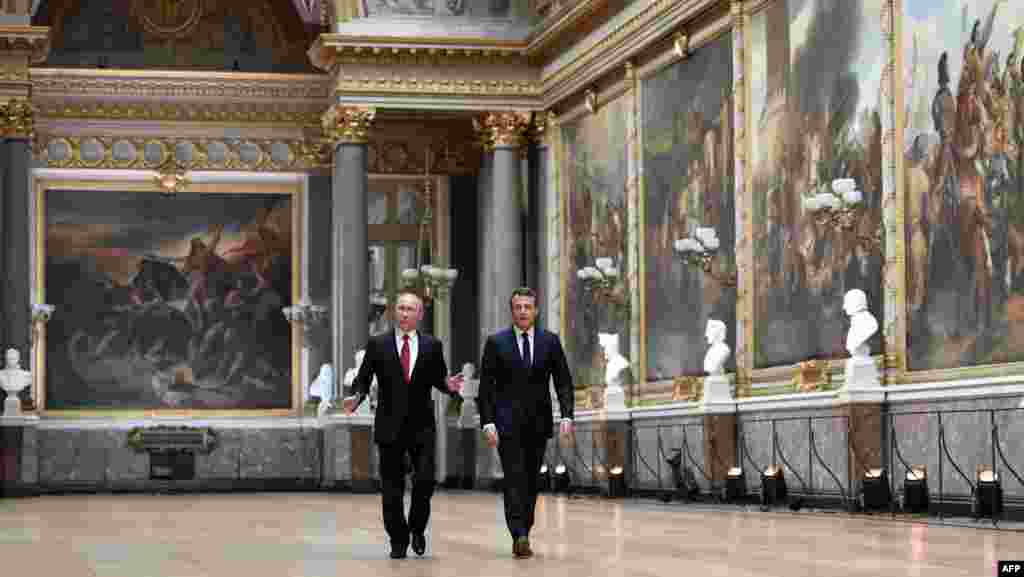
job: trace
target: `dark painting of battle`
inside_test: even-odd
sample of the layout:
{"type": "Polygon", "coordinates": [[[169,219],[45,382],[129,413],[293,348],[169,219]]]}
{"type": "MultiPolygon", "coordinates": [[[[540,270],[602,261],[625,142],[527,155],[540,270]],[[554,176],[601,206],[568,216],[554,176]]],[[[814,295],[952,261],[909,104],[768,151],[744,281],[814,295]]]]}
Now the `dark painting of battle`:
{"type": "MultiPolygon", "coordinates": [[[[846,358],[845,337],[849,322],[841,307],[846,292],[855,288],[865,291],[871,312],[882,322],[882,281],[884,236],[882,229],[882,73],[889,56],[879,23],[884,10],[883,0],[775,0],[751,17],[750,124],[750,165],[753,195],[751,240],[754,246],[754,352],[756,368],[789,365],[812,359],[846,358]],[[831,184],[838,179],[852,179],[863,200],[843,227],[827,220],[809,199],[835,191],[831,184]]],[[[882,351],[880,334],[868,341],[873,355],[882,351]]]]}
{"type": "Polygon", "coordinates": [[[904,94],[904,188],[906,203],[907,247],[908,369],[938,369],[1024,360],[1024,117],[1024,12],[1018,3],[1004,0],[903,0],[904,94]]]}
{"type": "Polygon", "coordinates": [[[246,410],[291,408],[291,329],[281,310],[291,302],[292,251],[291,204],[289,195],[253,194],[182,194],[167,196],[154,193],[93,191],[46,191],[45,196],[46,240],[46,300],[60,311],[47,325],[47,410],[126,410],[191,409],[246,410]]]}

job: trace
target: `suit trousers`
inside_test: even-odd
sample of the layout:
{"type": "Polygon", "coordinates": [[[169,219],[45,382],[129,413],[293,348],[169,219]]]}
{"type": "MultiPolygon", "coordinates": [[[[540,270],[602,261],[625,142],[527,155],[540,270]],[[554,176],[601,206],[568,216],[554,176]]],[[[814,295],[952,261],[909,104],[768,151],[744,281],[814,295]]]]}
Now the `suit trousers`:
{"type": "Polygon", "coordinates": [[[392,544],[400,547],[407,546],[410,540],[410,534],[424,534],[430,515],[430,500],[434,490],[436,477],[435,458],[436,432],[428,428],[411,431],[402,431],[395,442],[378,445],[380,472],[382,483],[382,511],[386,531],[392,544]],[[408,520],[405,515],[404,498],[406,483],[406,455],[412,468],[413,482],[408,520]]]}
{"type": "Polygon", "coordinates": [[[527,537],[533,525],[537,495],[540,469],[546,450],[547,438],[528,434],[510,438],[499,437],[498,450],[504,474],[502,486],[506,523],[513,538],[527,537]]]}

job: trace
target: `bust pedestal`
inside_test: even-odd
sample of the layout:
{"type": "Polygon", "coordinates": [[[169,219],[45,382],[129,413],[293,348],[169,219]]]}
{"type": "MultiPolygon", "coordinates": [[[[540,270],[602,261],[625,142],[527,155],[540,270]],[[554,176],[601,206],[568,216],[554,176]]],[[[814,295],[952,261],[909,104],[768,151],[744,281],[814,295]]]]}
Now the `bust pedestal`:
{"type": "Polygon", "coordinates": [[[732,403],[734,399],[733,390],[734,385],[732,375],[720,374],[707,375],[704,380],[703,401],[706,404],[720,402],[732,403]]]}
{"type": "Polygon", "coordinates": [[[21,408],[21,401],[17,394],[10,394],[9,392],[4,402],[4,408],[3,417],[14,417],[21,416],[22,413],[21,408]]]}
{"type": "Polygon", "coordinates": [[[461,395],[463,399],[460,414],[458,420],[458,427],[462,429],[474,429],[478,427],[479,419],[479,414],[476,399],[478,395],[479,384],[479,380],[475,379],[464,379],[462,387],[461,395]]]}
{"type": "Polygon", "coordinates": [[[618,385],[608,385],[605,390],[604,399],[604,409],[607,411],[626,411],[625,392],[622,386],[618,385]]]}
{"type": "Polygon", "coordinates": [[[866,357],[857,356],[846,359],[845,370],[845,388],[850,389],[856,389],[875,388],[881,386],[881,381],[878,369],[873,358],[869,356],[866,357]]]}

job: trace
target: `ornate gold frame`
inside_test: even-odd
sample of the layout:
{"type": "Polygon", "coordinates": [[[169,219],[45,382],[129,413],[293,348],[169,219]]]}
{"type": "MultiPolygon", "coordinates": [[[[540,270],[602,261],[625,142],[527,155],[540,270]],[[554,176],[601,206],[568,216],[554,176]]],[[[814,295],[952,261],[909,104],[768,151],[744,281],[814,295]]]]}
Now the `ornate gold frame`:
{"type": "MultiPolygon", "coordinates": [[[[136,409],[72,410],[46,410],[45,371],[39,368],[46,366],[46,326],[40,325],[33,338],[33,396],[37,405],[37,414],[43,417],[122,417],[127,418],[171,416],[176,417],[220,417],[301,416],[303,404],[302,386],[303,378],[301,357],[304,344],[304,334],[301,326],[291,324],[291,363],[292,375],[291,406],[287,409],[242,410],[176,409],[140,410],[136,409]]],[[[137,180],[118,180],[107,177],[90,179],[87,172],[80,172],[77,176],[61,177],[37,176],[34,180],[34,286],[33,295],[35,302],[45,303],[46,218],[45,205],[46,192],[52,190],[74,190],[86,194],[90,191],[126,191],[144,194],[159,194],[163,190],[153,179],[137,180]]],[[[302,296],[302,240],[305,233],[303,223],[303,187],[300,179],[293,182],[245,182],[240,179],[236,181],[192,182],[184,194],[205,193],[288,194],[292,198],[291,212],[292,237],[291,241],[292,271],[291,298],[294,303],[302,296]]]]}

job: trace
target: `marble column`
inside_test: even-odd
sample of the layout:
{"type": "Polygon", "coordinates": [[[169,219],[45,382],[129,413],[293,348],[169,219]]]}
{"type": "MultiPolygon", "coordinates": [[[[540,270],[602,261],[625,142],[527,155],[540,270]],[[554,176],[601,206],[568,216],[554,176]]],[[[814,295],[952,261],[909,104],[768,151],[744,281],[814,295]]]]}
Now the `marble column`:
{"type": "Polygon", "coordinates": [[[3,166],[3,188],[2,209],[3,267],[4,274],[2,299],[3,313],[3,349],[10,347],[16,348],[21,354],[23,367],[30,368],[32,357],[31,328],[31,311],[30,228],[33,221],[30,209],[29,171],[31,156],[30,140],[33,127],[32,112],[25,101],[12,100],[1,107],[0,118],[16,120],[4,127],[0,144],[0,162],[3,166]]]}
{"type": "Polygon", "coordinates": [[[369,334],[368,310],[369,304],[369,274],[367,228],[367,196],[368,192],[367,159],[368,132],[375,115],[374,108],[334,105],[324,114],[322,122],[325,135],[334,142],[334,159],[331,186],[332,266],[330,307],[334,370],[338,379],[354,366],[354,352],[365,347],[369,334]]]}
{"type": "Polygon", "coordinates": [[[525,133],[529,126],[530,112],[497,112],[485,114],[479,123],[493,146],[493,155],[490,168],[490,186],[485,189],[481,203],[481,233],[486,243],[483,247],[480,272],[481,278],[481,326],[483,338],[510,324],[508,297],[513,289],[523,284],[522,210],[519,202],[520,172],[520,147],[525,144],[525,133]]]}
{"type": "Polygon", "coordinates": [[[537,144],[531,159],[535,164],[533,171],[536,185],[536,194],[531,195],[531,200],[536,208],[532,212],[533,220],[532,224],[534,236],[533,241],[536,246],[536,288],[540,296],[538,324],[558,333],[559,327],[552,323],[552,312],[547,305],[551,300],[551,295],[558,290],[551,282],[550,272],[553,265],[549,252],[549,240],[554,233],[550,220],[554,213],[548,197],[556,193],[550,185],[549,176],[551,162],[550,155],[551,148],[548,127],[554,115],[546,111],[534,115],[532,131],[537,144]]]}
{"type": "MultiPolygon", "coordinates": [[[[311,304],[331,309],[332,285],[333,240],[331,179],[329,175],[310,175],[308,179],[306,204],[308,232],[306,236],[308,240],[308,246],[304,251],[306,255],[308,298],[311,304]]],[[[308,359],[308,369],[304,374],[303,386],[308,387],[310,382],[317,378],[322,364],[330,363],[333,351],[332,338],[332,326],[329,321],[322,326],[318,326],[308,333],[309,337],[306,343],[308,359]]],[[[341,390],[334,390],[335,398],[340,394],[341,390]]]]}
{"type": "MultiPolygon", "coordinates": [[[[493,160],[493,148],[489,139],[485,136],[482,143],[483,150],[481,160],[478,182],[478,224],[477,228],[478,242],[477,268],[478,280],[477,305],[479,325],[479,340],[477,348],[477,355],[482,354],[483,345],[489,335],[490,317],[487,312],[495,293],[491,276],[485,273],[488,269],[487,263],[492,254],[491,247],[495,240],[491,232],[489,221],[491,194],[491,184],[493,160]]],[[[480,360],[479,355],[473,364],[478,365],[480,360]]]]}

